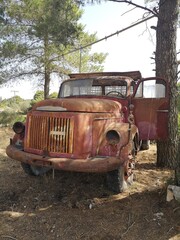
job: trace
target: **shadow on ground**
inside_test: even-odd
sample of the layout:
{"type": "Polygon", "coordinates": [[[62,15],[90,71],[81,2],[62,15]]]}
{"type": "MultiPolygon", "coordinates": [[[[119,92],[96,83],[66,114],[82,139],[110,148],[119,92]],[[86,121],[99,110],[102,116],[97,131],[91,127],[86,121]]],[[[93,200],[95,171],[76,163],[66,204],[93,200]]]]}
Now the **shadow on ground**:
{"type": "Polygon", "coordinates": [[[0,152],[0,239],[27,240],[31,239],[36,240],[42,239],[49,240],[72,240],[76,239],[107,240],[176,240],[180,239],[180,205],[174,200],[171,202],[166,202],[166,193],[167,181],[174,176],[167,170],[157,169],[155,165],[155,148],[142,152],[137,160],[136,181],[125,193],[119,194],[115,194],[107,189],[105,184],[105,174],[90,174],[55,171],[55,175],[52,172],[40,178],[28,176],[24,173],[19,163],[8,158],[4,153],[5,146],[0,152]]]}

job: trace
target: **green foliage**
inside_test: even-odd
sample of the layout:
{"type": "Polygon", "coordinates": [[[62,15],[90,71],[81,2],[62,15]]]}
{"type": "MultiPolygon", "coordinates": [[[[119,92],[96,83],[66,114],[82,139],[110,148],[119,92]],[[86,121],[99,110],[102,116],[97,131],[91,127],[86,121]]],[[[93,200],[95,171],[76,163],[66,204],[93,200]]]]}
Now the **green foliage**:
{"type": "Polygon", "coordinates": [[[178,114],[178,131],[180,137],[180,111],[178,114]]]}
{"type": "MultiPolygon", "coordinates": [[[[44,91],[38,90],[39,91],[35,91],[37,92],[35,93],[33,98],[30,103],[31,107],[36,103],[40,101],[44,100],[44,91]]],[[[56,92],[54,92],[50,94],[48,98],[57,98],[58,93],[56,92]]]]}
{"type": "Polygon", "coordinates": [[[178,112],[180,112],[180,95],[178,94],[177,104],[178,112]]]}
{"type": "Polygon", "coordinates": [[[29,28],[29,35],[33,37],[38,37],[36,38],[44,40],[44,38],[47,37],[53,41],[58,45],[61,44],[65,45],[73,43],[73,38],[77,38],[78,35],[81,30],[81,26],[77,22],[81,16],[81,12],[77,5],[73,0],[43,0],[45,1],[39,0],[35,0],[31,1],[22,1],[21,5],[16,3],[12,5],[14,9],[14,13],[20,12],[19,16],[24,20],[30,22],[33,24],[31,28],[29,28]]]}
{"type": "Polygon", "coordinates": [[[0,103],[0,108],[5,109],[13,109],[14,112],[20,112],[25,113],[27,112],[27,108],[28,108],[30,104],[30,100],[25,100],[18,96],[14,96],[14,97],[7,99],[2,100],[0,103]]]}
{"type": "MultiPolygon", "coordinates": [[[[70,50],[76,49],[80,46],[90,42],[96,39],[95,35],[89,35],[83,31],[83,26],[77,22],[83,14],[75,0],[32,0],[30,1],[26,0],[18,1],[10,0],[2,5],[3,13],[6,17],[6,22],[0,21],[1,32],[0,51],[0,84],[4,83],[10,80],[19,80],[24,78],[28,79],[37,78],[38,82],[43,82],[44,87],[45,97],[47,98],[49,94],[49,86],[52,74],[62,75],[70,72],[79,70],[79,52],[69,55],[66,59],[62,56],[70,50]]],[[[106,55],[102,54],[89,54],[91,47],[88,48],[82,51],[81,68],[82,71],[91,71],[102,70],[102,64],[105,59],[106,55]]]]}
{"type": "MultiPolygon", "coordinates": [[[[89,34],[85,32],[84,32],[80,34],[77,44],[76,44],[79,51],[71,52],[73,53],[64,56],[64,60],[66,69],[66,73],[77,72],[94,72],[103,71],[103,65],[102,65],[105,60],[107,56],[107,53],[90,53],[91,48],[90,43],[94,42],[98,40],[96,36],[96,34],[89,34]],[[89,46],[87,47],[83,47],[81,46],[89,46]]],[[[69,51],[73,50],[72,47],[69,51]]]]}
{"type": "Polygon", "coordinates": [[[32,101],[29,100],[24,100],[26,101],[21,101],[23,102],[19,103],[20,112],[24,114],[27,114],[28,110],[30,106],[30,102],[32,101]]]}
{"type": "Polygon", "coordinates": [[[18,96],[14,96],[14,97],[0,101],[0,110],[1,108],[0,117],[0,126],[5,126],[9,125],[11,126],[16,121],[24,121],[26,116],[27,110],[28,109],[30,105],[30,101],[29,100],[25,100],[18,96]]]}
{"type": "Polygon", "coordinates": [[[53,99],[57,98],[58,94],[57,92],[54,92],[50,94],[49,97],[50,98],[55,98],[53,99]]]}
{"type": "Polygon", "coordinates": [[[20,113],[16,112],[12,109],[7,109],[1,112],[0,113],[0,126],[7,126],[9,125],[11,126],[15,123],[13,122],[19,121],[24,122],[26,117],[27,116],[20,113]]]}
{"type": "Polygon", "coordinates": [[[39,91],[35,91],[37,92],[35,93],[33,98],[30,103],[31,107],[36,103],[44,99],[44,92],[40,90],[37,90],[39,91]]]}
{"type": "Polygon", "coordinates": [[[177,83],[178,93],[177,104],[178,112],[180,112],[180,82],[177,83]]]}
{"type": "Polygon", "coordinates": [[[37,102],[43,100],[44,98],[44,92],[40,90],[38,90],[37,92],[36,90],[35,96],[34,94],[33,100],[37,102]]]}

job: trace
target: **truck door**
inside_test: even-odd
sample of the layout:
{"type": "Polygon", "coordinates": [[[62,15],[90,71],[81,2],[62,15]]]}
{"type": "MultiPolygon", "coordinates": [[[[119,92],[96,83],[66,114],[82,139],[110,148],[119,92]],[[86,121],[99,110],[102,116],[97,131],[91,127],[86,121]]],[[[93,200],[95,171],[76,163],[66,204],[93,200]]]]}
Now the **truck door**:
{"type": "Polygon", "coordinates": [[[133,112],[134,114],[135,123],[139,130],[139,136],[141,140],[155,140],[166,139],[168,136],[168,121],[169,101],[169,97],[167,83],[164,79],[148,78],[150,79],[144,79],[139,82],[132,97],[131,102],[134,106],[133,112]]]}

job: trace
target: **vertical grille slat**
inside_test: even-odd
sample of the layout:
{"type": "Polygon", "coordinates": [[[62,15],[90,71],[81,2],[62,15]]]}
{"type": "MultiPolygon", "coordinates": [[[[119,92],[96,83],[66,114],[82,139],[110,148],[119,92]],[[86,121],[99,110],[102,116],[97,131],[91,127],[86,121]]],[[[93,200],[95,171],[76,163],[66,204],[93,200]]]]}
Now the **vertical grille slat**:
{"type": "Polygon", "coordinates": [[[39,116],[31,115],[29,118],[29,127],[27,139],[27,148],[35,149],[55,153],[72,153],[73,149],[72,145],[73,141],[73,135],[74,123],[73,119],[69,118],[63,118],[47,116],[39,116]]]}
{"type": "MultiPolygon", "coordinates": [[[[65,126],[65,132],[69,132],[68,131],[67,118],[66,120],[65,123],[66,121],[65,126]]],[[[67,147],[68,147],[66,143],[67,141],[67,136],[65,136],[64,139],[66,148],[65,151],[67,151],[67,147]]]]}

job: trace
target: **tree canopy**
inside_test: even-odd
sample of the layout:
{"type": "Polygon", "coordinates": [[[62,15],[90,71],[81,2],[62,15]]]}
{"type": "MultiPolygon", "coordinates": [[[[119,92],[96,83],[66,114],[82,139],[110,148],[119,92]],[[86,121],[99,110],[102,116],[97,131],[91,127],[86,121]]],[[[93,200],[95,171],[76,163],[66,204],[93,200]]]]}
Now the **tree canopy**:
{"type": "MultiPolygon", "coordinates": [[[[168,81],[170,86],[170,99],[168,112],[169,114],[169,120],[168,125],[169,137],[167,141],[157,141],[157,166],[162,167],[170,167],[176,169],[175,173],[178,183],[180,183],[180,148],[178,151],[178,145],[179,140],[178,131],[177,96],[178,64],[177,57],[177,32],[179,9],[180,7],[179,0],[145,0],[144,3],[146,4],[139,5],[139,2],[130,0],[109,0],[113,2],[126,3],[145,10],[157,17],[157,26],[153,26],[153,29],[156,30],[156,47],[155,51],[156,77],[162,77],[168,81]],[[147,3],[149,3],[151,7],[147,7],[147,3]]],[[[81,2],[83,3],[87,2],[82,0],[81,2]]]]}
{"type": "Polygon", "coordinates": [[[11,0],[7,1],[1,1],[0,14],[4,18],[0,23],[1,38],[0,41],[0,84],[10,81],[17,81],[17,79],[28,79],[36,78],[44,84],[44,97],[47,98],[49,94],[49,87],[51,79],[53,73],[60,75],[67,74],[74,70],[75,71],[79,70],[79,65],[88,71],[95,70],[102,70],[102,64],[105,59],[106,55],[102,53],[98,54],[89,55],[90,48],[83,52],[81,62],[78,60],[74,61],[74,59],[79,59],[78,53],[66,54],[77,48],[86,42],[90,42],[92,39],[96,39],[96,34],[88,35],[90,34],[84,32],[84,27],[79,22],[83,12],[74,0],[43,0],[45,1],[35,0],[30,1],[26,0],[17,1],[11,0]]]}

